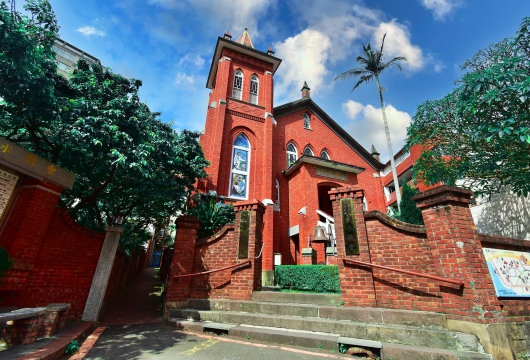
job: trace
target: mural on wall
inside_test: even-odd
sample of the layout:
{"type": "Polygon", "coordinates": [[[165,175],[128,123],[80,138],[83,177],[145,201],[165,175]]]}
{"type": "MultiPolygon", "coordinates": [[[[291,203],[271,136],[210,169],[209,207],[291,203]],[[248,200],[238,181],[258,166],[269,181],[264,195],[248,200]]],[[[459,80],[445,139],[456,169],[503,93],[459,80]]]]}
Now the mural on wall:
{"type": "Polygon", "coordinates": [[[494,286],[498,297],[530,297],[530,253],[516,251],[486,248],[482,248],[494,286]]]}

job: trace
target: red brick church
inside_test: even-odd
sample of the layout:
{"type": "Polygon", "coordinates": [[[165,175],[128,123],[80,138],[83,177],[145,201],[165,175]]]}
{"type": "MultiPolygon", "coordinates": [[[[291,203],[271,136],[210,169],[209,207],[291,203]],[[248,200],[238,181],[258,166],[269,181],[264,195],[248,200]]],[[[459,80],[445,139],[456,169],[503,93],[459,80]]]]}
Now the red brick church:
{"type": "Polygon", "coordinates": [[[380,175],[384,165],[378,159],[378,154],[368,152],[320,108],[310,97],[310,88],[304,82],[300,99],[275,107],[273,103],[274,75],[282,60],[276,57],[271,48],[266,52],[255,49],[246,30],[233,42],[229,33],[218,38],[207,82],[210,93],[204,133],[200,140],[206,157],[211,163],[208,181],[200,185],[200,191],[213,191],[233,202],[257,199],[268,207],[264,215],[263,250],[263,285],[269,285],[274,264],[302,264],[302,250],[312,247],[316,253],[316,263],[326,263],[326,253],[333,244],[329,243],[309,243],[309,237],[317,225],[329,226],[333,221],[331,203],[328,193],[332,188],[356,185],[365,191],[365,210],[380,210],[385,212],[387,204],[380,175]]]}

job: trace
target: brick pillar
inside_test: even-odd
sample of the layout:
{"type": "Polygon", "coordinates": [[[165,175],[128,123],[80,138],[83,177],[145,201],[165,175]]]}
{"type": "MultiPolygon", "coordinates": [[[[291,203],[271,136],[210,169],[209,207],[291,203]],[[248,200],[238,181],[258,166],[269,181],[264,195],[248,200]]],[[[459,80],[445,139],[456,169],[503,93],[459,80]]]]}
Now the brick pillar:
{"type": "Polygon", "coordinates": [[[449,284],[440,286],[443,305],[448,318],[478,322],[487,322],[486,318],[491,318],[500,308],[483,253],[482,248],[469,207],[473,192],[456,187],[442,186],[421,193],[413,198],[422,212],[432,256],[436,267],[437,275],[441,277],[462,280],[466,283],[463,287],[449,284]]]}
{"type": "Polygon", "coordinates": [[[15,262],[1,284],[0,290],[23,290],[29,273],[33,268],[52,217],[62,190],[59,186],[32,178],[26,176],[8,220],[0,237],[0,246],[6,248],[10,256],[15,262]]]}
{"type": "Polygon", "coordinates": [[[235,300],[252,300],[252,290],[261,290],[263,252],[260,254],[263,242],[262,236],[263,230],[263,216],[266,208],[259,200],[255,199],[254,200],[238,202],[234,204],[234,209],[236,213],[235,230],[235,241],[238,241],[238,254],[236,254],[238,262],[251,261],[250,265],[245,266],[241,269],[233,269],[230,288],[230,299],[235,300]],[[243,214],[248,211],[250,216],[250,221],[248,241],[248,251],[241,251],[242,229],[241,222],[243,214]]]}
{"type": "Polygon", "coordinates": [[[363,209],[363,199],[364,195],[363,190],[357,187],[343,187],[334,189],[328,192],[332,201],[336,237],[338,260],[342,297],[346,306],[355,306],[372,307],[376,306],[376,301],[372,269],[368,267],[352,265],[345,265],[342,259],[350,259],[371,263],[368,240],[364,218],[363,209]],[[359,255],[347,255],[347,251],[343,223],[343,213],[341,210],[341,199],[352,199],[353,207],[351,210],[354,217],[354,224],[357,234],[359,255]]]}
{"type": "Polygon", "coordinates": [[[170,267],[168,279],[165,310],[166,317],[170,308],[181,308],[185,307],[190,293],[190,288],[192,277],[185,277],[173,279],[173,276],[193,273],[193,267],[195,250],[197,238],[197,231],[200,225],[200,221],[198,217],[190,216],[182,216],[177,219],[177,230],[172,261],[170,267]]]}
{"type": "Polygon", "coordinates": [[[310,247],[302,249],[301,254],[302,259],[301,262],[302,265],[311,265],[316,264],[317,259],[317,255],[314,249],[310,247]]]}

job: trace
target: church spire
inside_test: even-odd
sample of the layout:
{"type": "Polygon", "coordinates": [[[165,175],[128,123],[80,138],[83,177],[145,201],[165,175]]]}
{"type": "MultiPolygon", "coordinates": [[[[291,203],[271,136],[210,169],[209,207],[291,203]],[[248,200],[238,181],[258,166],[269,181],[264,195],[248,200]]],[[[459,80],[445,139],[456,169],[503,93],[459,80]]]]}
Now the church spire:
{"type": "Polygon", "coordinates": [[[237,39],[235,42],[236,42],[249,47],[254,48],[253,44],[249,35],[248,32],[247,28],[245,28],[243,32],[237,39]]]}

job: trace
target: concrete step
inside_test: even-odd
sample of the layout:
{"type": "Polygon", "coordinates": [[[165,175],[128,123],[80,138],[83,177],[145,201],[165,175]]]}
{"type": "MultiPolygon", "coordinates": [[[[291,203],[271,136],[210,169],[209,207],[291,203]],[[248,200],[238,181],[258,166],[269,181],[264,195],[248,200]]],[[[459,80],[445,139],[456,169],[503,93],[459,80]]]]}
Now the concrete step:
{"type": "Polygon", "coordinates": [[[373,308],[349,307],[328,306],[304,304],[274,303],[269,302],[247,301],[240,301],[216,299],[190,299],[187,304],[187,308],[201,310],[217,310],[267,314],[271,315],[313,317],[325,319],[349,320],[355,322],[396,325],[401,325],[437,329],[447,329],[447,321],[444,314],[430,312],[373,308]]]}
{"type": "Polygon", "coordinates": [[[253,291],[252,300],[260,302],[283,303],[313,304],[319,305],[338,306],[342,305],[342,298],[341,294],[325,294],[303,293],[293,293],[273,291],[253,291]]]}
{"type": "Polygon", "coordinates": [[[451,350],[482,352],[482,347],[476,336],[468,334],[438,329],[425,328],[401,325],[356,322],[348,320],[328,319],[290,315],[276,315],[272,314],[217,310],[172,309],[169,317],[174,318],[221,323],[244,325],[325,333],[330,334],[339,334],[340,336],[375,341],[451,350]]]}
{"type": "MultiPolygon", "coordinates": [[[[286,345],[306,347],[314,349],[318,348],[330,351],[339,352],[339,345],[343,344],[357,348],[368,350],[382,359],[402,360],[419,359],[458,360],[492,360],[493,358],[489,355],[476,352],[442,349],[430,347],[405,345],[355,338],[343,337],[338,334],[312,331],[248,325],[249,324],[231,324],[225,328],[228,335],[248,340],[269,342],[286,345]]],[[[207,321],[196,321],[169,317],[168,324],[174,326],[178,329],[194,332],[209,331],[218,325],[207,321]]]]}

